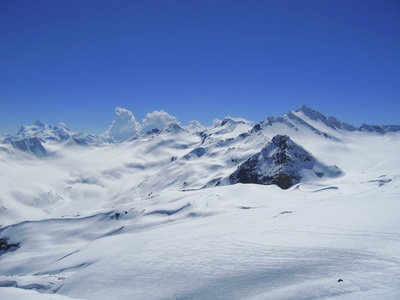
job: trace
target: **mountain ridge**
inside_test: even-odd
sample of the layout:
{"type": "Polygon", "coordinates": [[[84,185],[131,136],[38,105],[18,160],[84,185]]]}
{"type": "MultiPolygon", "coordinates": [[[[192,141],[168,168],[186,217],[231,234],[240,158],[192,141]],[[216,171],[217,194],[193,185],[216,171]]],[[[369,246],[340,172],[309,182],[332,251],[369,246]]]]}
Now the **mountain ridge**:
{"type": "MultiPolygon", "coordinates": [[[[253,126],[258,129],[262,126],[273,126],[280,123],[295,129],[300,125],[305,126],[316,133],[328,137],[328,134],[317,129],[310,121],[320,122],[333,130],[341,130],[349,132],[366,132],[384,134],[391,132],[400,132],[400,125],[373,125],[365,123],[358,127],[339,121],[336,117],[332,116],[327,117],[323,114],[305,105],[301,105],[298,109],[290,111],[281,117],[267,117],[267,119],[253,126]]],[[[57,126],[51,126],[38,119],[33,125],[23,125],[16,134],[7,134],[0,137],[0,141],[4,143],[36,137],[40,140],[46,142],[62,142],[69,139],[81,144],[89,144],[99,146],[109,143],[122,142],[119,140],[113,140],[113,138],[105,134],[92,134],[72,131],[68,129],[64,123],[61,123],[57,126]]],[[[234,127],[240,124],[248,124],[253,122],[240,118],[226,117],[220,124],[204,128],[207,130],[220,126],[221,127],[227,126],[234,127]]],[[[126,141],[130,140],[134,137],[138,137],[146,133],[131,132],[133,133],[122,141],[126,141]]],[[[181,126],[178,122],[172,122],[164,126],[167,127],[173,123],[185,130],[194,131],[187,126],[181,126]]],[[[159,128],[154,127],[152,130],[163,130],[165,127],[159,128]]]]}

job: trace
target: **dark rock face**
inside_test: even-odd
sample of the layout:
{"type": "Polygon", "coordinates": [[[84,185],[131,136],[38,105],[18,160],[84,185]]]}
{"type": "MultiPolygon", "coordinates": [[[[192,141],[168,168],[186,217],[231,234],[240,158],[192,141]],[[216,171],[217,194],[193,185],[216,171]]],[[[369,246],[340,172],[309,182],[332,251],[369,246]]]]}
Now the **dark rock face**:
{"type": "Polygon", "coordinates": [[[160,129],[156,128],[155,128],[151,130],[146,133],[146,135],[160,134],[158,133],[160,133],[160,129]]]}
{"type": "Polygon", "coordinates": [[[283,189],[287,189],[294,185],[293,184],[292,180],[288,175],[284,174],[280,174],[276,176],[272,179],[271,184],[274,184],[278,186],[283,189]]]}
{"type": "Polygon", "coordinates": [[[41,142],[37,137],[32,137],[34,138],[28,138],[16,141],[12,141],[11,143],[14,148],[30,153],[31,153],[39,157],[43,157],[47,155],[47,151],[46,150],[43,146],[41,142]]]}
{"type": "Polygon", "coordinates": [[[5,253],[9,251],[13,251],[19,248],[20,247],[20,243],[11,243],[9,242],[9,238],[0,238],[0,255],[5,253]]]}
{"type": "Polygon", "coordinates": [[[255,170],[257,165],[257,161],[254,159],[249,159],[239,167],[237,171],[230,176],[231,181],[235,181],[235,183],[261,183],[258,174],[253,170],[255,170]]]}
{"type": "Polygon", "coordinates": [[[261,124],[257,124],[252,128],[251,133],[255,132],[259,132],[261,129],[261,124]]]}
{"type": "Polygon", "coordinates": [[[202,147],[198,147],[200,148],[196,148],[182,158],[186,159],[197,158],[198,158],[202,156],[206,153],[206,149],[202,147]]]}
{"type": "Polygon", "coordinates": [[[288,136],[282,135],[277,135],[260,151],[241,164],[235,172],[228,177],[231,184],[240,183],[251,183],[267,185],[273,184],[278,186],[283,189],[287,189],[297,183],[302,179],[301,172],[303,169],[310,170],[316,177],[322,177],[324,173],[320,171],[325,168],[336,170],[336,174],[340,174],[340,170],[336,167],[326,167],[316,161],[315,158],[299,145],[293,142],[288,136]]]}

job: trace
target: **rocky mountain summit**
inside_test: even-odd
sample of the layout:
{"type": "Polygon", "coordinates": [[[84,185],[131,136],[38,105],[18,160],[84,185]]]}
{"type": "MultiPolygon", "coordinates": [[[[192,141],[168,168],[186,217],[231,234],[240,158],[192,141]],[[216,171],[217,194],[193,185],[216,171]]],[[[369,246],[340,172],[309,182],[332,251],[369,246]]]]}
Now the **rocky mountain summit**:
{"type": "Polygon", "coordinates": [[[262,150],[251,157],[239,166],[237,170],[228,177],[231,184],[240,183],[250,183],[267,185],[274,184],[283,189],[287,189],[300,181],[306,172],[310,173],[309,175],[321,178],[325,176],[333,177],[338,176],[342,173],[337,166],[328,167],[319,162],[301,146],[295,143],[287,135],[276,135],[262,150]]]}

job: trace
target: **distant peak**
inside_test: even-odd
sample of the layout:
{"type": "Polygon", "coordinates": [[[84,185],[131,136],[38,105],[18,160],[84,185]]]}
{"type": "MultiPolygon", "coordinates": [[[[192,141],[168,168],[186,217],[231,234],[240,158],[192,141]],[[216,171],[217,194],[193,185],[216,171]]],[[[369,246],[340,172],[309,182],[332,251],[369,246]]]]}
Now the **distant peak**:
{"type": "Polygon", "coordinates": [[[305,115],[310,116],[314,116],[318,115],[321,116],[323,115],[319,112],[303,104],[304,105],[302,105],[295,111],[298,112],[303,112],[305,115]]]}
{"type": "Polygon", "coordinates": [[[231,117],[227,117],[221,122],[220,126],[224,126],[226,124],[241,124],[252,123],[242,118],[235,118],[231,117]]]}
{"type": "Polygon", "coordinates": [[[178,130],[183,130],[183,129],[179,124],[175,123],[172,123],[168,125],[167,128],[178,130]]]}
{"type": "Polygon", "coordinates": [[[172,123],[170,124],[162,130],[164,131],[162,132],[170,132],[175,133],[182,132],[186,131],[186,130],[182,128],[179,124],[175,123],[172,123]]]}
{"type": "Polygon", "coordinates": [[[312,120],[320,120],[330,127],[334,128],[335,127],[331,124],[326,116],[318,111],[315,110],[310,108],[305,105],[303,105],[295,111],[297,112],[295,113],[303,113],[304,115],[312,120]]]}
{"type": "Polygon", "coordinates": [[[223,126],[228,123],[234,124],[235,123],[236,123],[232,118],[228,117],[226,117],[221,123],[220,125],[223,126]]]}
{"type": "Polygon", "coordinates": [[[67,129],[67,127],[65,123],[61,122],[60,122],[58,126],[59,128],[63,128],[67,129]]]}
{"type": "Polygon", "coordinates": [[[306,105],[304,104],[300,106],[296,111],[303,111],[312,110],[306,105]]]}
{"type": "Polygon", "coordinates": [[[360,131],[367,132],[375,132],[380,134],[384,134],[390,132],[399,132],[400,130],[400,125],[374,125],[366,124],[364,123],[359,129],[360,131]]]}
{"type": "Polygon", "coordinates": [[[40,120],[38,120],[33,124],[39,127],[43,128],[47,126],[47,124],[40,120]]]}

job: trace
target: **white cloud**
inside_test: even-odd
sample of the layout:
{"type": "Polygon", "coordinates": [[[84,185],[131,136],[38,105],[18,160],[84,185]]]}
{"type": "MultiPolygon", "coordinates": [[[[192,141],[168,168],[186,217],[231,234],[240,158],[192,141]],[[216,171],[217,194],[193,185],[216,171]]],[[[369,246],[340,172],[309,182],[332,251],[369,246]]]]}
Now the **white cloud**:
{"type": "Polygon", "coordinates": [[[105,133],[105,136],[112,138],[117,141],[121,141],[126,139],[131,135],[139,131],[140,131],[140,124],[136,120],[131,111],[120,107],[118,107],[114,110],[117,116],[117,119],[113,121],[109,128],[105,133]]]}
{"type": "Polygon", "coordinates": [[[191,130],[200,132],[201,131],[205,129],[206,127],[202,125],[199,121],[195,120],[191,120],[188,125],[184,127],[187,130],[191,130]]]}
{"type": "Polygon", "coordinates": [[[172,116],[166,112],[162,111],[155,111],[147,114],[145,120],[144,118],[142,122],[143,122],[141,130],[142,133],[145,133],[155,128],[162,129],[166,126],[172,123],[178,123],[176,117],[172,116]]]}
{"type": "Polygon", "coordinates": [[[214,119],[212,123],[212,127],[216,127],[219,126],[222,122],[222,120],[218,119],[214,119]]]}

